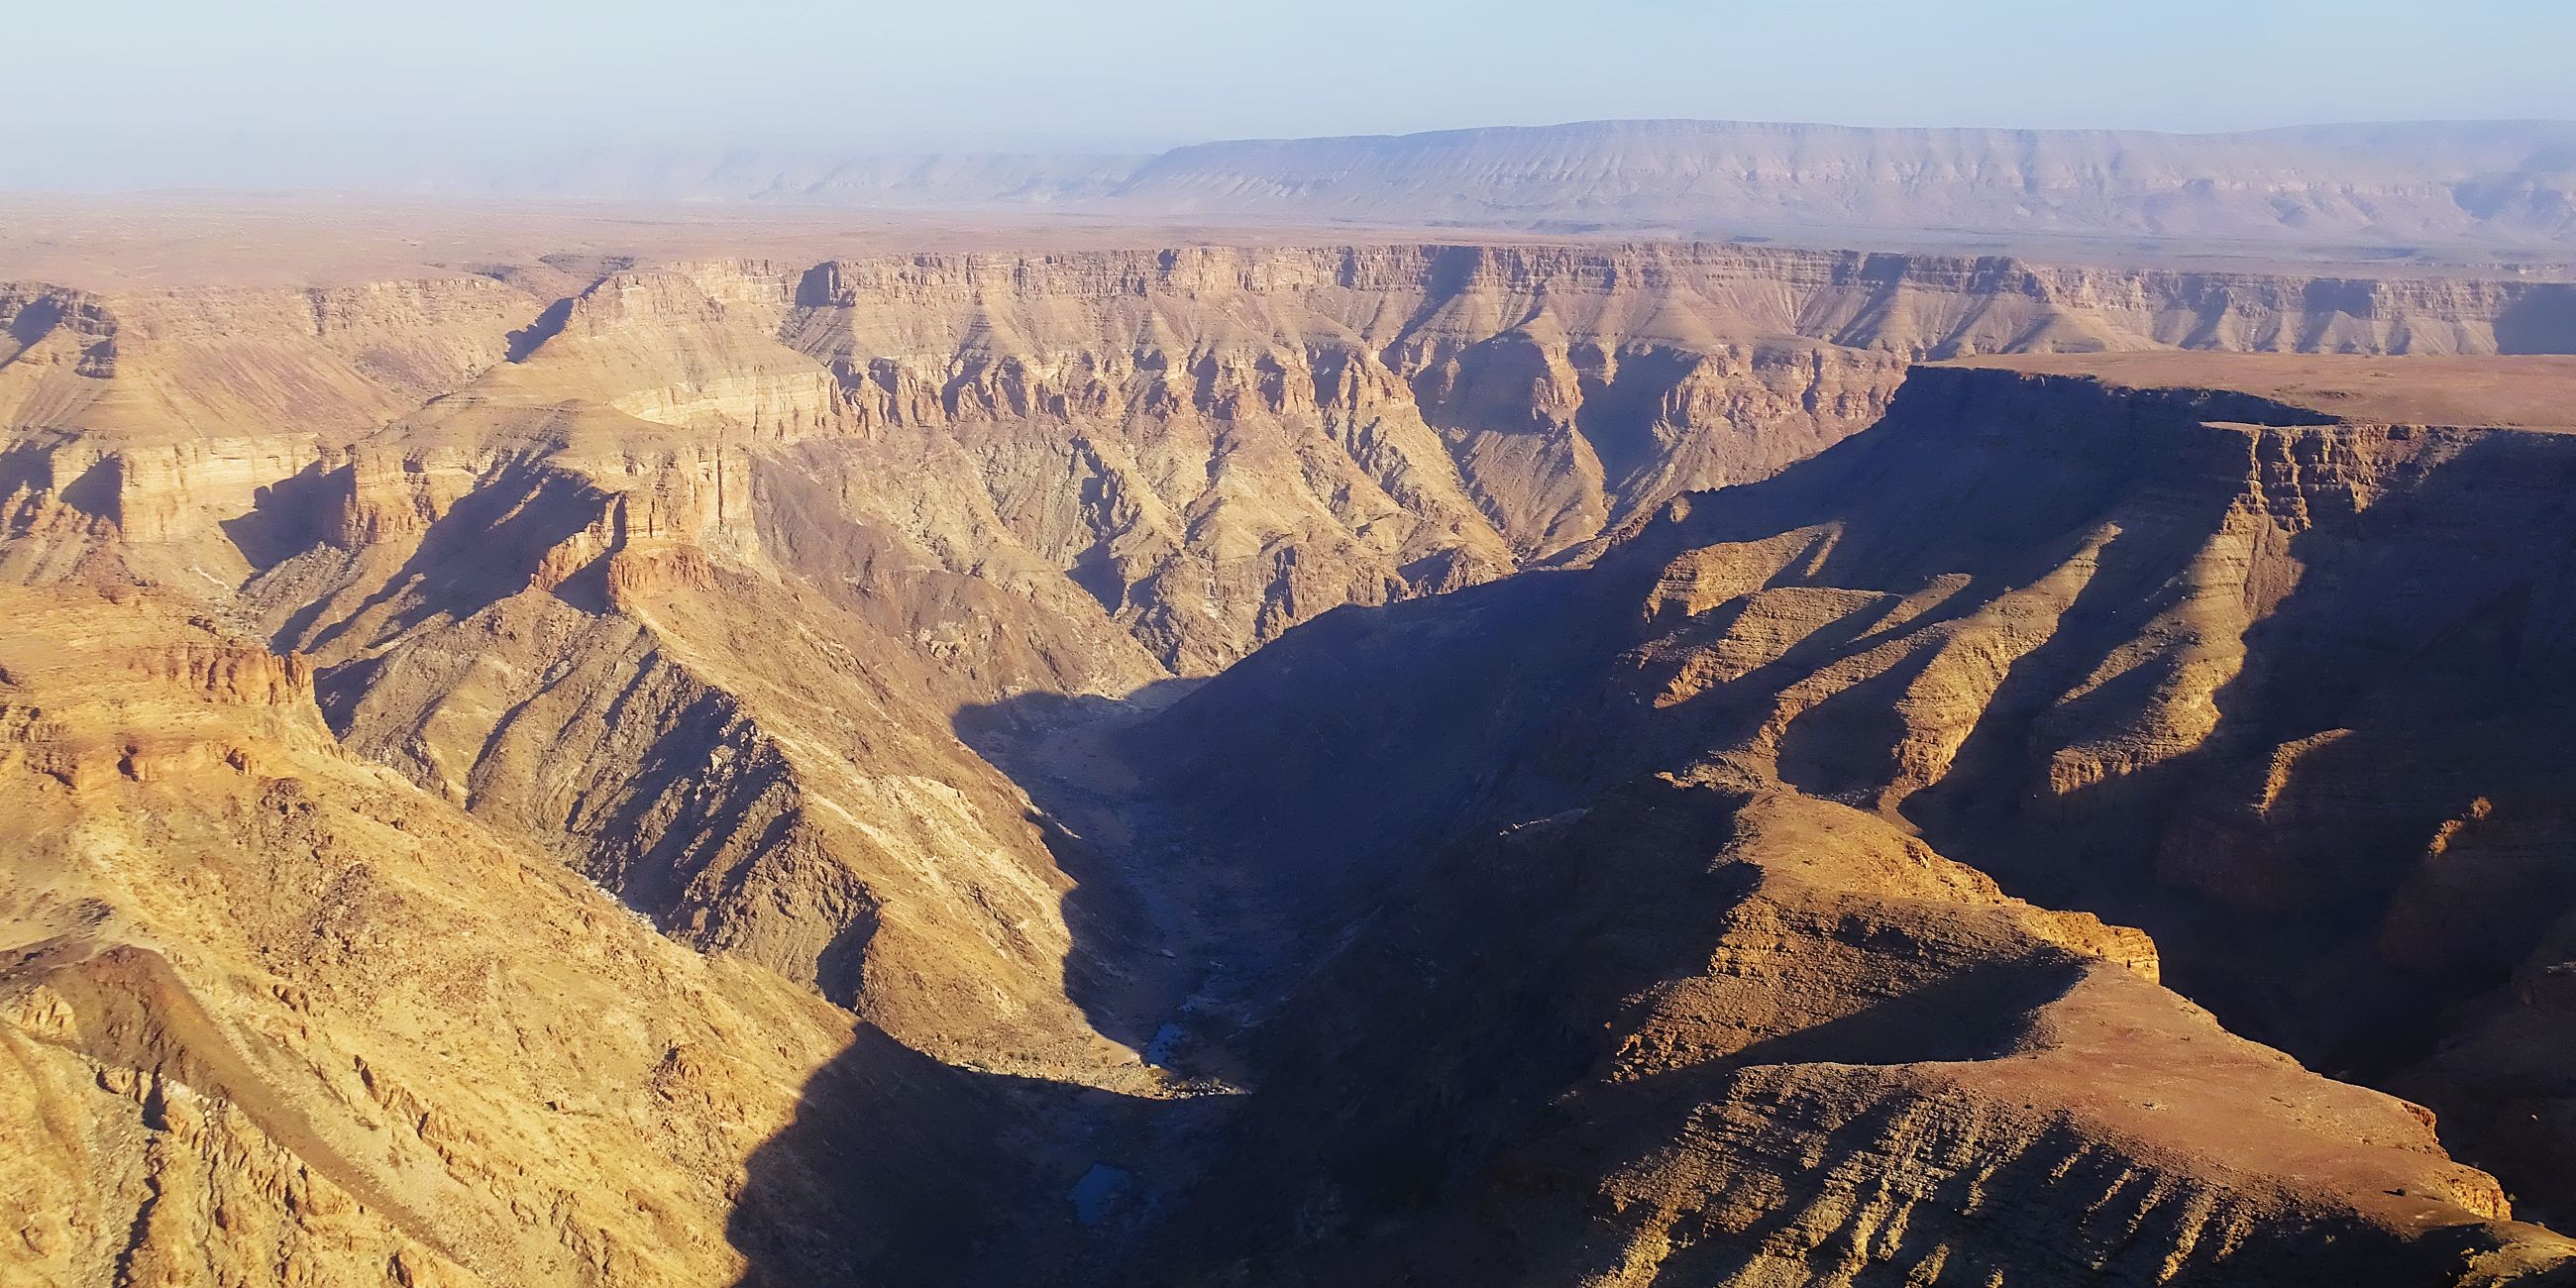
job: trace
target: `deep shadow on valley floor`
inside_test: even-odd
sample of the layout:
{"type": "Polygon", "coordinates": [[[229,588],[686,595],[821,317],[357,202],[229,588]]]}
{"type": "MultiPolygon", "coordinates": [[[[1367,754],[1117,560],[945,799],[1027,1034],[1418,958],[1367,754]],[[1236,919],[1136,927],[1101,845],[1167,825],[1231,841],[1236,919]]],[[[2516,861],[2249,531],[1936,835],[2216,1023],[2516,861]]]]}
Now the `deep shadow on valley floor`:
{"type": "MultiPolygon", "coordinates": [[[[1607,1272],[1589,1178],[1642,1169],[1764,1064],[1900,1065],[1991,1060],[2078,978],[2068,957],[1960,960],[1853,1011],[1654,1078],[1586,1082],[1622,1054],[1614,1016],[1709,965],[1762,879],[1756,866],[1718,863],[1751,796],[1654,778],[1751,727],[1720,690],[1664,710],[1626,701],[1660,555],[1320,618],[1175,704],[1032,696],[957,714],[957,733],[1028,791],[1066,874],[1067,990],[1095,1027],[1165,1069],[1166,1099],[949,1067],[869,1029],[809,1084],[796,1123],[754,1155],[729,1234],[753,1265],[743,1282],[1483,1282],[1607,1272]]],[[[1886,424],[1772,480],[1699,498],[1680,533],[1704,547],[1839,523],[1832,550],[1786,581],[1906,594],[1917,576],[1964,574],[1959,602],[1914,623],[1933,628],[2076,557],[2099,524],[2115,529],[2044,643],[2016,655],[1959,746],[1951,776],[1890,801],[1938,851],[1990,871],[2010,893],[2152,931],[2174,986],[2244,1034],[2329,1072],[2431,1102],[2455,1157],[2498,1174],[2532,1217],[2568,1211],[2570,1178],[2540,1122],[2559,1093],[2547,1067],[2445,1065],[2446,1048],[2520,1021],[2504,998],[2576,897],[2576,760],[2566,739],[2576,702],[2576,438],[2490,435],[2388,472],[2372,505],[2310,483],[2332,457],[2264,460],[2259,502],[2300,509],[2279,557],[2302,572],[2242,630],[2243,665],[2215,690],[2215,728],[2137,774],[2047,795],[2048,746],[2153,703],[2164,674],[2107,664],[2193,587],[2204,544],[2251,513],[2234,491],[2195,492],[2209,462],[2114,441],[2099,458],[2033,462],[2012,497],[1947,486],[1944,442],[1886,424]]],[[[1779,747],[1779,773],[1811,794],[1862,802],[1894,773],[1895,710],[1921,672],[1899,668],[1845,691],[1779,747]]],[[[2358,1282],[2389,1271],[2391,1248],[2354,1238],[2306,1252],[2253,1248],[2232,1264],[2184,1258],[2170,1282],[2358,1282]]],[[[1778,1217],[1673,1255],[1657,1283],[1717,1280],[1828,1184],[1793,1168],[1776,1176],[1778,1217]]],[[[1864,1115],[1821,1132],[1822,1150],[1865,1156],[1892,1120],[1864,1115]]],[[[1767,693],[1807,665],[1796,648],[1735,684],[1767,693]]],[[[1958,1254],[1971,1281],[2013,1268],[2001,1246],[1958,1254]]],[[[2064,1200],[2039,1151],[2015,1156],[2033,1193],[2064,1200]]],[[[1812,637],[1814,666],[1870,639],[1860,630],[1812,637]]],[[[2035,1230],[2091,1217],[2033,1207],[2035,1230]]],[[[2466,1256],[2435,1239],[2406,1256],[2466,1256]]]]}

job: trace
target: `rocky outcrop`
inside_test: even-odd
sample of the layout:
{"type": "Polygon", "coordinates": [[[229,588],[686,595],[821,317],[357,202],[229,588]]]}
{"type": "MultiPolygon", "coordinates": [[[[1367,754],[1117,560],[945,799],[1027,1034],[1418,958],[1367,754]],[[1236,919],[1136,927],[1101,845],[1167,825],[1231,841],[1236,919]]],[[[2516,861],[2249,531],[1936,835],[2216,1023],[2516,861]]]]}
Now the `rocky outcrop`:
{"type": "Polygon", "coordinates": [[[12,339],[0,352],[0,504],[12,538],[2,566],[14,581],[76,576],[85,566],[140,561],[144,576],[237,583],[257,565],[282,555],[281,535],[258,515],[273,488],[286,486],[330,450],[458,386],[503,358],[507,331],[534,305],[527,296],[486,278],[461,278],[325,289],[164,291],[109,298],[38,286],[0,287],[0,325],[12,339]]]}
{"type": "Polygon", "coordinates": [[[2538,1268],[2559,1254],[2484,1176],[2443,1159],[2422,1114],[2228,1037],[2153,974],[2295,1054],[2432,1102],[2456,1145],[2528,1197],[2554,1174],[2511,1154],[2512,1114],[2556,1114],[2548,1040],[2563,901],[2548,674],[2568,633],[2553,564],[2497,551],[2559,522],[2560,437],[2376,416],[2373,398],[2283,367],[2264,389],[2192,390],[2102,371],[1905,370],[1933,355],[2197,347],[2444,353],[2518,347],[2554,287],[2433,277],[2339,281],[1709,247],[1392,247],[562,265],[382,291],[249,293],[225,330],[224,297],[13,292],[1,567],[28,619],[0,670],[0,773],[15,774],[39,863],[4,895],[34,1138],[106,1142],[20,1239],[74,1281],[203,1256],[218,1278],[262,1248],[308,1273],[503,1282],[1133,1276],[1368,1278],[1401,1263],[1434,1278],[1866,1280],[1954,1263],[2008,1276],[2233,1277],[2384,1262],[2431,1283],[2538,1268]],[[1145,712],[1223,670],[1119,747],[1080,717],[1145,712]],[[281,988],[349,990],[309,1016],[281,988]]]}
{"type": "MultiPolygon", "coordinates": [[[[269,630],[321,660],[326,708],[350,745],[574,861],[693,944],[741,952],[854,1005],[900,1038],[944,1053],[1017,1051],[1038,1067],[1084,1066],[1091,1037],[1062,1004],[1062,876],[1018,791],[944,733],[952,713],[1029,692],[1125,694],[1170,673],[1210,669],[1317,612],[1476,583],[1523,563],[1567,555],[1672,489],[1754,478],[1874,416],[1895,373],[1937,324],[1945,347],[2005,343],[1997,271],[1923,263],[1920,299],[1885,305],[1865,337],[1840,292],[1877,271],[1861,260],[1710,251],[1566,252],[1394,249],[835,264],[800,273],[757,261],[614,272],[520,333],[518,356],[370,439],[325,453],[257,513],[319,544],[266,570],[252,590],[269,630]],[[1741,278],[1825,292],[1785,313],[1676,312],[1741,278]],[[980,978],[1006,979],[999,1007],[961,1002],[980,978]],[[799,632],[755,639],[759,621],[801,622],[799,632]]],[[[2068,286],[2027,275],[2030,308],[2068,286]]]]}
{"type": "Polygon", "coordinates": [[[373,544],[323,547],[277,566],[258,586],[288,637],[316,657],[323,708],[346,745],[533,844],[551,847],[686,942],[760,962],[926,1047],[995,1062],[1088,1063],[1087,1032],[1061,999],[1066,936],[1055,907],[1063,885],[1025,798],[948,733],[962,684],[860,616],[798,595],[777,572],[729,550],[734,520],[720,512],[714,455],[662,461],[619,478],[555,462],[496,467],[477,486],[432,455],[393,476],[430,480],[385,502],[373,544]],[[425,512],[401,507],[452,488],[457,501],[425,512]]]}
{"type": "MultiPolygon", "coordinates": [[[[1181,701],[1141,743],[1214,829],[1261,829],[1265,898],[1311,910],[1379,897],[1425,837],[1582,806],[1601,786],[1660,770],[1748,791],[1836,801],[1911,830],[2037,901],[2143,925],[2159,947],[2164,979],[2254,1038],[2430,1104],[2449,1143],[2543,1215],[2559,1210],[2564,1169],[2535,1161],[2564,1109],[2544,1066],[2569,893],[2562,737],[2569,602],[2557,550],[2575,439],[2553,430],[2390,423],[2375,363],[2206,359],[2198,388],[2169,386],[2173,364],[2046,362],[2047,371],[1919,369],[1878,427],[1769,481],[1678,502],[1572,577],[1519,580],[1414,607],[1319,622],[1181,701]],[[1405,762],[1343,760],[1257,782],[1220,772],[1255,736],[1292,761],[1361,727],[1405,762]],[[1343,827],[1325,803],[1373,792],[1369,828],[1343,827]]],[[[2472,365],[2460,389],[2517,380],[2563,390],[2563,365],[2472,365]]]]}
{"type": "MultiPolygon", "coordinates": [[[[1995,351],[2164,347],[2443,353],[2512,349],[2547,330],[2539,316],[2576,310],[2576,297],[2547,284],[2447,280],[2333,281],[2245,274],[2041,268],[2014,261],[1653,245],[1629,248],[1398,247],[838,260],[805,274],[785,339],[833,368],[872,435],[856,452],[870,470],[953,479],[941,494],[986,492],[1014,544],[1061,568],[1179,672],[1209,671],[1320,610],[1469,583],[1563,554],[1679,492],[1758,478],[1875,420],[1909,359],[1995,351]]],[[[953,562],[994,541],[933,526],[893,506],[912,533],[953,562]]]]}
{"type": "Polygon", "coordinates": [[[723,1225],[739,1159],[793,1115],[795,1084],[844,1040],[846,1018],[769,974],[682,950],[544,855],[516,849],[448,807],[339,751],[321,722],[302,665],[198,622],[165,594],[140,593],[115,604],[64,590],[0,593],[0,700],[40,721],[0,721],[0,785],[13,825],[12,885],[0,913],[0,1114],[12,1278],[32,1282],[399,1282],[419,1284],[719,1282],[740,1270],[723,1225]]]}
{"type": "Polygon", "coordinates": [[[15,531],[17,577],[59,576],[93,556],[92,528],[107,523],[169,575],[234,581],[292,551],[295,481],[372,427],[402,418],[410,453],[432,421],[479,443],[495,433],[557,457],[592,444],[612,471],[646,440],[684,455],[720,444],[832,484],[804,495],[902,547],[904,560],[948,576],[993,580],[1096,623],[1086,598],[1173,673],[1207,674],[1317,612],[1471,584],[1569,553],[1680,492],[1759,478],[1876,419],[1909,360],[1981,352],[2169,347],[2439,353],[2566,347],[2576,297],[2552,282],[2436,277],[2351,278],[2038,266],[2015,260],[1653,244],[1633,247],[1386,246],[878,257],[805,266],[764,259],[614,266],[548,307],[521,293],[566,279],[560,270],[308,291],[202,289],[101,297],[45,288],[10,288],[12,356],[0,370],[15,531]]]}
{"type": "Polygon", "coordinates": [[[2310,1075],[2285,1058],[2222,1032],[2208,1014],[2153,986],[2154,958],[2142,935],[2023,905],[1879,819],[1804,797],[1650,782],[1599,797],[1585,809],[1459,844],[1378,905],[1236,1052],[1263,1074],[1203,1172],[1141,1214],[1137,1261],[1218,1267],[1247,1282],[1315,1282],[1392,1273],[1435,1282],[1866,1284],[1954,1274],[2009,1283],[2459,1282],[2470,1256],[2528,1270],[2566,1258],[2570,1244],[2509,1222],[2493,1180],[2441,1158],[2424,1110],[2310,1075]]]}

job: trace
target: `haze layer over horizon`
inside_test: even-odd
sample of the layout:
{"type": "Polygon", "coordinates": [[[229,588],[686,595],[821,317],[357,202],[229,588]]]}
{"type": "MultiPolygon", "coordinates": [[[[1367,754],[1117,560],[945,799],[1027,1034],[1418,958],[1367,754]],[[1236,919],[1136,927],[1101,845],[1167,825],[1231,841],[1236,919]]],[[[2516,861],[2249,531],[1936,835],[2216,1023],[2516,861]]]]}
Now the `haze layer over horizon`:
{"type": "Polygon", "coordinates": [[[0,126],[0,190],[397,186],[408,169],[462,160],[506,163],[598,147],[883,153],[976,151],[1142,153],[1204,140],[1384,133],[1622,118],[1812,121],[1854,125],[2225,130],[2349,120],[2576,118],[2576,84],[2558,73],[2559,52],[2576,44],[2576,10],[2525,0],[2462,7],[2403,0],[2237,4],[2189,0],[2154,8],[1833,0],[1790,7],[1614,0],[1577,17],[1523,0],[1396,7],[1318,0],[1287,13],[1132,0],[1077,10],[1025,0],[940,5],[756,0],[722,23],[649,21],[668,1],[621,5],[581,0],[535,7],[466,0],[427,12],[277,0],[220,8],[146,0],[110,14],[63,5],[17,16],[19,47],[59,55],[23,61],[17,83],[24,109],[0,126]]]}

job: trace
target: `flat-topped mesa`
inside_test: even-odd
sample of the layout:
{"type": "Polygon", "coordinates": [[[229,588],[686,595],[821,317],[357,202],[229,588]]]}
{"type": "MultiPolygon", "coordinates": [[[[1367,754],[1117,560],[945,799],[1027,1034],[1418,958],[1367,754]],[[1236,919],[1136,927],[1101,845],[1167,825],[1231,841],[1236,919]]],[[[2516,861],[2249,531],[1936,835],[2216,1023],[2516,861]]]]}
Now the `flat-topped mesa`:
{"type": "MultiPolygon", "coordinates": [[[[2225,360],[2184,352],[2137,351],[2120,353],[1999,355],[1959,359],[1945,365],[2087,380],[2112,388],[2208,398],[2259,398],[2286,410],[2235,417],[2259,424],[2338,423],[2352,425],[2442,426],[2563,432],[2576,431],[2576,412],[2568,400],[2576,391],[2576,361],[2565,356],[2457,357],[2438,362],[2413,362],[2394,354],[2375,361],[2312,355],[2264,354],[2225,360]]],[[[2208,419],[2231,419],[2219,408],[2208,419]]]]}
{"type": "Polygon", "coordinates": [[[710,547],[756,562],[753,459],[742,447],[711,443],[582,457],[446,446],[419,446],[384,438],[326,457],[295,496],[277,501],[282,523],[295,508],[315,525],[315,535],[344,550],[386,550],[415,544],[464,506],[462,523],[492,525],[481,554],[495,575],[513,568],[535,589],[548,591],[608,556],[625,551],[640,559],[675,550],[684,559],[700,559],[710,547]]]}
{"type": "Polygon", "coordinates": [[[123,443],[297,433],[343,442],[467,381],[505,356],[507,333],[534,305],[526,294],[484,277],[460,276],[329,288],[204,288],[99,295],[29,284],[0,287],[0,319],[17,347],[0,353],[0,418],[12,429],[77,429],[123,443]]]}
{"type": "Polygon", "coordinates": [[[2420,123],[2195,135],[2103,130],[1877,129],[1798,123],[1619,119],[1548,126],[1466,129],[1397,136],[1225,141],[1176,148],[1140,167],[1114,190],[1113,209],[1183,211],[1195,216],[1502,227],[1748,229],[1814,236],[1818,229],[1868,229],[1913,240],[2048,235],[2286,246],[2476,242],[2546,246],[2567,239],[2566,124],[2557,122],[2420,123]]]}
{"type": "Polygon", "coordinates": [[[498,403],[592,402],[658,425],[782,441],[833,431],[843,415],[832,377],[811,360],[778,343],[780,282],[765,283],[754,265],[723,274],[641,270],[614,274],[555,306],[516,339],[521,353],[464,394],[467,399],[498,403]],[[725,289],[729,301],[716,300],[705,288],[711,282],[725,289]]]}
{"type": "MultiPolygon", "coordinates": [[[[702,254],[710,227],[750,225],[765,246],[807,246],[866,233],[816,207],[865,208],[869,224],[947,245],[1006,239],[1094,246],[1131,230],[1239,229],[1241,239],[1274,239],[1301,229],[1456,229],[1479,235],[1767,236],[1906,246],[2061,245],[2341,256],[2357,253],[2550,256],[2570,241],[2569,126],[2553,121],[2394,122],[2205,135],[2113,130],[1893,129],[1779,122],[1613,120],[1383,136],[1209,141],[1150,155],[945,153],[857,155],[715,147],[588,149],[496,167],[468,158],[400,167],[407,191],[540,202],[549,214],[334,199],[332,236],[292,256],[242,232],[241,208],[272,218],[311,217],[303,203],[229,199],[215,206],[225,235],[134,246],[109,270],[156,278],[295,268],[340,275],[368,262],[411,265],[440,253],[459,259],[491,256],[496,223],[521,244],[537,236],[625,249],[592,260],[674,246],[702,254]],[[573,211],[562,202],[636,203],[573,211]]],[[[87,239],[22,238],[20,253],[79,259],[87,239]]],[[[165,208],[183,231],[210,212],[165,208]]]]}
{"type": "Polygon", "coordinates": [[[630,551],[635,562],[669,549],[685,564],[704,542],[727,546],[738,557],[755,558],[754,446],[846,432],[846,407],[829,372],[772,339],[775,301],[746,267],[706,278],[726,287],[731,303],[719,302],[686,272],[615,273],[552,307],[513,338],[514,356],[472,383],[352,447],[333,464],[324,533],[342,547],[420,536],[462,502],[516,491],[514,535],[541,531],[551,538],[529,575],[545,591],[612,554],[630,551]]]}
{"type": "Polygon", "coordinates": [[[316,467],[334,449],[458,385],[502,357],[506,332],[531,304],[524,295],[483,277],[456,278],[307,290],[229,288],[103,296],[17,286],[0,293],[0,320],[18,346],[0,357],[0,479],[13,534],[40,539],[14,543],[7,562],[12,579],[58,577],[92,564],[103,551],[162,576],[195,570],[237,582],[281,540],[301,539],[305,524],[286,532],[234,526],[268,501],[268,491],[316,467]]]}

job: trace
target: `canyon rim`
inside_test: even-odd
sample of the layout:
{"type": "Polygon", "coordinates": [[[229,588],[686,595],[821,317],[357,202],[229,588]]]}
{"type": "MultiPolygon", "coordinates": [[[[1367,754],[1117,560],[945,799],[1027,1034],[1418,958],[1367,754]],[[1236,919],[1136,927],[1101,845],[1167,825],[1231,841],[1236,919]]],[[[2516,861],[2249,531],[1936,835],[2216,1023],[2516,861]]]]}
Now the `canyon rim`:
{"type": "MultiPolygon", "coordinates": [[[[2576,1285],[2576,766],[2576,123],[2511,119],[2207,130],[1869,127],[1638,118],[1161,144],[924,148],[669,137],[301,160],[287,182],[77,184],[0,163],[0,1285],[1950,1285],[2576,1285]]],[[[206,110],[264,138],[254,77],[224,71],[206,110]]],[[[429,92],[464,120],[472,72],[440,65],[429,92]]],[[[1626,104],[1601,65],[1546,92],[1626,104]]],[[[665,39],[708,17],[649,7],[621,19],[665,39]]],[[[105,105],[98,155],[150,170],[105,105]]]]}

